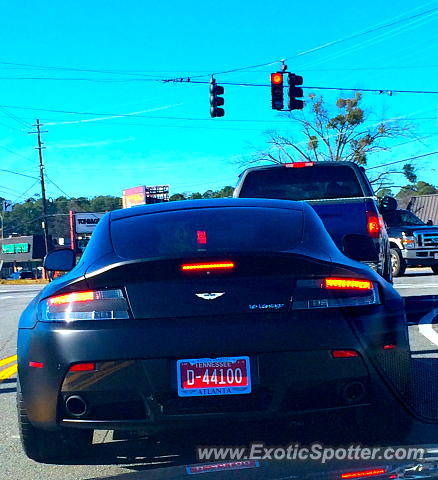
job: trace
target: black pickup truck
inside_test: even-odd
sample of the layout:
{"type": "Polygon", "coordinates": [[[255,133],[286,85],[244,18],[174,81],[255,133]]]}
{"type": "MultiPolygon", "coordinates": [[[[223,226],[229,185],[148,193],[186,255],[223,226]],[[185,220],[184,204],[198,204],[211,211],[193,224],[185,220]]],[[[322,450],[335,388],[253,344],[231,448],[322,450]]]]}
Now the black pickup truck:
{"type": "Polygon", "coordinates": [[[253,198],[266,198],[305,201],[311,205],[322,220],[327,230],[337,245],[347,256],[367,264],[388,281],[392,281],[392,270],[388,236],[380,211],[396,207],[396,200],[388,197],[378,205],[375,194],[363,168],[352,162],[336,162],[323,161],[319,162],[303,162],[255,167],[247,169],[240,175],[238,184],[234,193],[234,197],[253,198]]]}
{"type": "Polygon", "coordinates": [[[387,227],[390,243],[393,272],[393,276],[403,276],[407,267],[431,267],[434,273],[438,275],[438,226],[433,226],[431,221],[425,223],[410,211],[401,209],[395,211],[383,213],[383,217],[387,227]]]}

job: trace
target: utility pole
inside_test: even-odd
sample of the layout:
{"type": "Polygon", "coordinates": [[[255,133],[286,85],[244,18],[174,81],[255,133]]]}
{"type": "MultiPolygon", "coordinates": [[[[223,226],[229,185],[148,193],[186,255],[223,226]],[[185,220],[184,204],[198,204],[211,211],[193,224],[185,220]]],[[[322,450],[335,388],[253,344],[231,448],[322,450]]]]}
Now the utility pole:
{"type": "Polygon", "coordinates": [[[33,126],[36,127],[36,131],[29,132],[29,134],[37,134],[38,146],[34,148],[37,149],[39,154],[39,159],[40,179],[42,196],[43,218],[44,237],[46,254],[49,252],[49,235],[48,230],[47,207],[44,171],[44,167],[42,151],[45,147],[42,147],[43,143],[41,140],[41,133],[47,133],[47,130],[43,131],[39,128],[42,126],[38,118],[33,126]]]}

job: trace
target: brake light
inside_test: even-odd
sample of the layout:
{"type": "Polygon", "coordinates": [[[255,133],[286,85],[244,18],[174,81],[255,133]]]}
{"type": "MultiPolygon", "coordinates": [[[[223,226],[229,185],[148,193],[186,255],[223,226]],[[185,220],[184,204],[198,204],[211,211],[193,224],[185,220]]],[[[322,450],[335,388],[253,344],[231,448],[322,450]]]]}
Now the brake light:
{"type": "Polygon", "coordinates": [[[367,213],[367,230],[370,237],[374,238],[378,238],[382,229],[383,224],[383,220],[381,216],[376,213],[369,211],[367,213]]]}
{"type": "Polygon", "coordinates": [[[51,306],[56,305],[60,305],[73,303],[78,302],[85,302],[94,300],[94,291],[85,291],[83,292],[77,292],[56,296],[49,298],[49,303],[51,306]]]}
{"type": "Polygon", "coordinates": [[[29,364],[30,367],[36,368],[40,368],[40,369],[44,367],[44,366],[43,362],[40,362],[30,361],[29,364]]]}
{"type": "Polygon", "coordinates": [[[348,479],[353,479],[357,478],[375,476],[384,474],[387,470],[383,468],[379,468],[377,469],[371,469],[360,471],[342,473],[340,477],[345,480],[348,479]]]}
{"type": "Polygon", "coordinates": [[[68,322],[82,320],[104,320],[127,319],[129,318],[128,304],[120,289],[111,289],[107,290],[95,290],[75,292],[53,296],[40,302],[39,307],[39,317],[41,321],[48,322],[68,322]]]}
{"type": "Polygon", "coordinates": [[[360,355],[354,350],[336,350],[332,351],[332,357],[335,358],[348,358],[357,357],[360,355]]]}
{"type": "Polygon", "coordinates": [[[369,280],[350,277],[349,278],[335,277],[328,277],[317,279],[298,279],[296,285],[293,295],[292,309],[296,310],[305,309],[332,308],[355,307],[380,304],[379,291],[376,284],[369,280]]]}
{"type": "Polygon", "coordinates": [[[76,372],[93,371],[97,368],[96,367],[95,363],[88,362],[90,363],[80,363],[73,365],[69,368],[69,372],[76,372]]]}
{"type": "Polygon", "coordinates": [[[197,233],[197,240],[198,246],[206,245],[207,243],[207,236],[206,231],[202,230],[198,230],[197,233]]]}
{"type": "Polygon", "coordinates": [[[181,265],[181,271],[195,271],[216,270],[226,270],[233,269],[235,266],[234,262],[230,261],[223,262],[201,263],[185,264],[181,265]]]}
{"type": "Polygon", "coordinates": [[[372,282],[368,280],[355,279],[351,278],[324,278],[324,288],[328,289],[345,290],[372,290],[373,286],[372,282]]]}
{"type": "Polygon", "coordinates": [[[292,162],[294,163],[289,163],[285,164],[285,167],[292,168],[298,168],[309,167],[314,166],[314,162],[292,162]]]}

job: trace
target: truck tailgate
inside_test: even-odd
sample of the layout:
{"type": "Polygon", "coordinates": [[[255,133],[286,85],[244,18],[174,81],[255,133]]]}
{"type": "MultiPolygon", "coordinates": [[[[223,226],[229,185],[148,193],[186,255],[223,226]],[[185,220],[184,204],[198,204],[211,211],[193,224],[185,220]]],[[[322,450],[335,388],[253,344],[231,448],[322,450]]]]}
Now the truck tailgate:
{"type": "Polygon", "coordinates": [[[367,235],[367,210],[373,211],[373,199],[368,197],[356,198],[334,199],[311,200],[307,202],[312,206],[323,222],[328,232],[338,247],[342,250],[342,243],[344,235],[348,232],[348,234],[358,234],[367,235]]]}

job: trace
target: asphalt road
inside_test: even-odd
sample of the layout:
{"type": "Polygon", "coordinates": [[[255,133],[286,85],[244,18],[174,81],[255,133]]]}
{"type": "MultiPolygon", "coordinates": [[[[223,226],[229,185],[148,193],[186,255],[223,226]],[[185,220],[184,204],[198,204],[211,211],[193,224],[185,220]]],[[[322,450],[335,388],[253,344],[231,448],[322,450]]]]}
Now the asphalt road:
{"type": "MultiPolygon", "coordinates": [[[[150,440],[132,440],[128,442],[120,442],[112,441],[111,432],[101,432],[95,434],[94,443],[88,456],[74,465],[48,465],[38,464],[27,459],[21,450],[18,433],[15,406],[16,378],[15,374],[16,368],[15,347],[17,322],[21,312],[41,287],[32,285],[14,286],[0,285],[0,480],[34,480],[59,479],[68,480],[115,479],[119,480],[162,479],[178,479],[187,476],[186,466],[197,462],[194,457],[194,439],[185,438],[183,444],[175,444],[171,441],[160,445],[150,440]]],[[[421,325],[413,325],[409,326],[411,346],[415,360],[425,374],[426,381],[438,385],[438,333],[433,337],[434,325],[428,325],[429,330],[421,325]]],[[[395,286],[402,296],[438,295],[438,276],[433,275],[429,269],[408,270],[407,276],[395,280],[395,286]]],[[[229,478],[291,478],[291,467],[289,463],[278,462],[272,463],[263,462],[256,466],[240,471],[204,473],[205,478],[213,476],[218,480],[229,478]]],[[[405,444],[438,445],[438,426],[417,422],[405,444]]],[[[438,391],[436,399],[428,400],[438,404],[438,391]]],[[[428,395],[428,389],[424,388],[424,395],[428,395]]]]}

